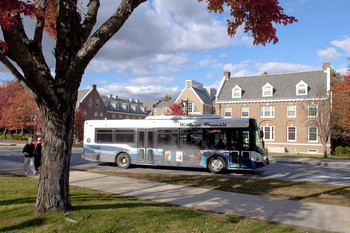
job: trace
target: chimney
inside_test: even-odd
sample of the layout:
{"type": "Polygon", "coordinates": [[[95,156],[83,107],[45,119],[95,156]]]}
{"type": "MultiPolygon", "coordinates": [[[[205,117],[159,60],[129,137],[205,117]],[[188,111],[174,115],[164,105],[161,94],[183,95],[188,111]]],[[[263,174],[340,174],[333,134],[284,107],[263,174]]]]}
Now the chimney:
{"type": "Polygon", "coordinates": [[[328,69],[326,68],[330,68],[330,62],[324,62],[323,65],[323,69],[326,70],[328,69]]]}
{"type": "Polygon", "coordinates": [[[224,76],[227,81],[230,77],[230,72],[226,71],[225,73],[224,71],[224,76]]]}
{"type": "Polygon", "coordinates": [[[91,88],[95,90],[96,90],[96,85],[95,84],[91,84],[91,88]]]}

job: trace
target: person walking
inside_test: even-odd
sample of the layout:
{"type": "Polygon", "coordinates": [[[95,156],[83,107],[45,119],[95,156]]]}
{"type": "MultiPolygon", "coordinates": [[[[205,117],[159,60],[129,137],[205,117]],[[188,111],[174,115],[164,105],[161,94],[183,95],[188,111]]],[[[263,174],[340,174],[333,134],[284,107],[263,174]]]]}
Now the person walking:
{"type": "Polygon", "coordinates": [[[42,138],[38,138],[36,143],[34,145],[35,148],[34,153],[34,163],[36,171],[39,171],[39,167],[41,166],[41,158],[42,150],[42,146],[41,141],[42,143],[42,138]]]}
{"type": "Polygon", "coordinates": [[[24,172],[26,176],[28,173],[28,168],[29,166],[35,176],[36,173],[37,175],[37,171],[34,166],[34,160],[33,155],[34,157],[34,152],[35,148],[33,143],[31,142],[33,141],[32,137],[30,137],[27,142],[22,151],[22,154],[23,152],[25,156],[24,161],[24,172]]]}

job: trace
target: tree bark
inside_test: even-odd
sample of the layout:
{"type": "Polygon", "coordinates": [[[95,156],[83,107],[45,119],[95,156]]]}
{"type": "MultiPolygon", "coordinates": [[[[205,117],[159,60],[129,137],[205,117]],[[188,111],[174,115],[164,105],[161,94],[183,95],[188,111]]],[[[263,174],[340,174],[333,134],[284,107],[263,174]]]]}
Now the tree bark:
{"type": "Polygon", "coordinates": [[[75,103],[74,106],[68,106],[67,111],[60,113],[54,112],[42,106],[45,118],[45,139],[43,145],[42,163],[41,167],[36,204],[35,209],[35,213],[38,215],[48,212],[54,212],[63,210],[66,211],[71,208],[71,201],[69,195],[69,176],[70,166],[71,150],[73,142],[73,135],[74,115],[75,103]]]}

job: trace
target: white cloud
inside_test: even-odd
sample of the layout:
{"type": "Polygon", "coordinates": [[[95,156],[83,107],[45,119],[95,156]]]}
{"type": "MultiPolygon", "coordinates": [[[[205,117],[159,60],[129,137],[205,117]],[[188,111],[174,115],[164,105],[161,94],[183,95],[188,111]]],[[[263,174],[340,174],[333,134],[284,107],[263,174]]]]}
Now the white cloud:
{"type": "MultiPolygon", "coordinates": [[[[103,72],[107,72],[114,68],[121,73],[135,75],[147,75],[153,72],[160,74],[168,74],[177,72],[185,67],[190,61],[186,54],[190,52],[198,52],[207,51],[218,48],[226,48],[233,45],[241,45],[252,46],[252,40],[239,29],[235,38],[230,38],[227,34],[227,28],[226,21],[214,14],[209,14],[206,3],[200,3],[196,1],[180,0],[175,1],[171,0],[153,0],[142,4],[136,9],[128,20],[118,33],[104,46],[91,63],[87,71],[103,72]]],[[[99,26],[113,11],[110,6],[116,5],[114,0],[105,0],[101,2],[101,7],[98,20],[99,26]]]]}
{"type": "Polygon", "coordinates": [[[344,40],[339,41],[337,40],[331,41],[330,43],[335,46],[341,49],[348,55],[350,54],[350,37],[346,36],[345,36],[344,40]]]}
{"type": "Polygon", "coordinates": [[[127,99],[131,98],[140,100],[141,102],[146,101],[153,101],[159,99],[161,99],[168,94],[173,97],[177,97],[181,91],[178,87],[167,87],[160,85],[142,85],[142,86],[129,83],[110,83],[107,85],[98,87],[98,92],[102,95],[106,95],[110,94],[115,95],[122,99],[127,99]]]}
{"type": "Polygon", "coordinates": [[[255,66],[260,74],[267,72],[268,74],[279,73],[297,72],[302,71],[306,71],[313,70],[313,67],[307,65],[297,64],[286,63],[276,62],[271,62],[267,63],[257,63],[255,66]]]}
{"type": "Polygon", "coordinates": [[[133,85],[140,85],[157,84],[168,84],[174,81],[174,78],[168,77],[152,77],[154,78],[148,77],[142,77],[138,78],[129,80],[129,83],[133,85]]]}
{"type": "Polygon", "coordinates": [[[319,50],[318,52],[318,56],[322,58],[329,59],[335,59],[339,57],[340,57],[340,52],[339,54],[335,48],[328,48],[324,50],[319,50]]]}

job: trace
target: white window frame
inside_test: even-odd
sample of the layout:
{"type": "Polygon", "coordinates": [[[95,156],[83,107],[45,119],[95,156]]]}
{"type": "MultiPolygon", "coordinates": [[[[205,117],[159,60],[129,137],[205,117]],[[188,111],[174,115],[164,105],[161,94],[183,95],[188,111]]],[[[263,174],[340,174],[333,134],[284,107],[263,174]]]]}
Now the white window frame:
{"type": "Polygon", "coordinates": [[[94,115],[94,119],[97,120],[98,120],[98,112],[95,112],[94,115]]]}
{"type": "Polygon", "coordinates": [[[308,84],[303,81],[300,81],[296,86],[296,94],[297,96],[304,95],[308,95],[308,84]]]}
{"type": "Polygon", "coordinates": [[[261,126],[261,130],[263,131],[264,136],[264,140],[267,141],[274,141],[275,139],[275,127],[273,126],[261,126]],[[266,129],[269,128],[270,136],[270,138],[266,138],[266,129]]]}
{"type": "Polygon", "coordinates": [[[241,98],[242,94],[242,90],[237,84],[232,90],[232,98],[241,98]]]}
{"type": "Polygon", "coordinates": [[[96,108],[99,108],[100,104],[99,100],[97,98],[96,103],[96,108]]]}
{"type": "Polygon", "coordinates": [[[290,142],[296,142],[297,140],[297,127],[295,126],[288,126],[287,129],[287,141],[290,142]],[[291,129],[294,128],[294,139],[290,139],[290,134],[289,130],[291,129]]]}
{"type": "Polygon", "coordinates": [[[271,84],[267,83],[262,87],[262,97],[272,97],[273,95],[273,86],[271,84]]]}
{"type": "Polygon", "coordinates": [[[188,113],[194,114],[198,114],[199,112],[198,107],[192,102],[188,102],[188,106],[185,107],[188,107],[188,113]]]}
{"type": "Polygon", "coordinates": [[[308,106],[308,117],[317,117],[317,115],[318,109],[317,104],[311,104],[309,105],[308,106]]]}
{"type": "Polygon", "coordinates": [[[260,106],[260,117],[263,118],[274,118],[275,114],[275,106],[273,105],[264,105],[260,106]],[[269,111],[271,114],[270,116],[266,116],[267,111],[265,110],[268,108],[271,110],[269,111]]]}
{"type": "Polygon", "coordinates": [[[315,126],[309,126],[308,129],[308,142],[318,142],[318,128],[315,126]],[[310,128],[315,128],[316,130],[316,140],[311,140],[310,137],[310,128]]]}
{"type": "Polygon", "coordinates": [[[91,98],[89,98],[88,102],[88,106],[91,107],[92,107],[92,102],[93,102],[91,98]]]}
{"type": "Polygon", "coordinates": [[[287,105],[287,118],[296,118],[296,105],[287,105]],[[294,113],[294,115],[289,115],[289,113],[294,113]]]}
{"type": "Polygon", "coordinates": [[[104,119],[104,116],[102,112],[101,112],[99,116],[101,121],[102,120],[104,119]]]}
{"type": "Polygon", "coordinates": [[[241,118],[249,118],[249,106],[241,106],[241,118]],[[243,115],[243,113],[247,113],[247,115],[243,115]]]}
{"type": "Polygon", "coordinates": [[[232,118],[232,107],[224,107],[224,118],[232,118]],[[226,114],[229,113],[229,115],[226,114]]]}

